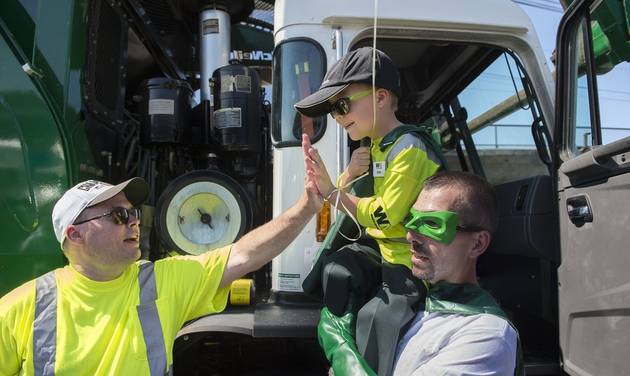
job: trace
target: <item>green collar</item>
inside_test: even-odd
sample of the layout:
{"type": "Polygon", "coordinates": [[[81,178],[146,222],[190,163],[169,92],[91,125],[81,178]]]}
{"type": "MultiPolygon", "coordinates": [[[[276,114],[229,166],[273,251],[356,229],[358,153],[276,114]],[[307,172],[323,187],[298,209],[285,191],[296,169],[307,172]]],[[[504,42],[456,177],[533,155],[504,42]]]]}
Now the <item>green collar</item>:
{"type": "Polygon", "coordinates": [[[430,287],[425,300],[425,306],[424,310],[428,312],[437,312],[470,315],[485,313],[492,314],[508,320],[506,315],[493,297],[479,286],[472,284],[455,284],[444,282],[440,282],[430,287]]]}
{"type": "Polygon", "coordinates": [[[494,315],[503,318],[513,327],[517,334],[517,353],[516,366],[514,375],[524,375],[523,369],[524,363],[520,339],[517,328],[510,321],[505,313],[499,306],[495,299],[487,292],[477,285],[469,284],[455,284],[444,282],[440,282],[431,286],[427,293],[424,310],[429,313],[434,312],[438,312],[455,314],[470,315],[485,313],[494,315]]]}

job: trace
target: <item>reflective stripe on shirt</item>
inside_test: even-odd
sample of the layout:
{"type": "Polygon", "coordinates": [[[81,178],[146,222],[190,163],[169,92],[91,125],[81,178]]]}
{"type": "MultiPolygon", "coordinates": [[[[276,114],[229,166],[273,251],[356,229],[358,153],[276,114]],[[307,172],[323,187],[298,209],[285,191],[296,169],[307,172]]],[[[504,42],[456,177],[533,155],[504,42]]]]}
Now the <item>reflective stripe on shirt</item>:
{"type": "Polygon", "coordinates": [[[35,306],[35,313],[33,325],[33,348],[34,374],[38,376],[41,375],[54,375],[54,370],[56,354],[56,340],[57,302],[57,291],[54,270],[36,279],[35,306]]]}
{"type": "MultiPolygon", "coordinates": [[[[36,279],[35,317],[33,324],[33,338],[34,376],[50,376],[54,375],[56,351],[57,296],[57,288],[54,270],[36,279]]],[[[157,291],[153,263],[144,261],[139,263],[139,270],[138,279],[140,294],[140,303],[137,308],[140,322],[147,350],[147,357],[149,365],[151,376],[166,375],[172,375],[172,367],[166,368],[167,359],[163,333],[155,301],[157,297],[157,291]]]]}
{"type": "Polygon", "coordinates": [[[420,149],[424,151],[427,155],[430,160],[438,165],[442,164],[439,159],[431,148],[426,145],[423,141],[413,134],[408,133],[401,136],[392,147],[388,153],[386,161],[387,161],[387,167],[401,152],[410,147],[415,147],[420,149]]]}
{"type": "MultiPolygon", "coordinates": [[[[164,374],[167,362],[164,338],[155,301],[157,297],[157,290],[154,271],[154,264],[150,262],[143,262],[139,264],[139,273],[138,278],[140,289],[140,304],[137,308],[140,322],[147,350],[147,357],[151,374],[153,376],[164,374]]],[[[171,373],[170,369],[167,374],[171,373]]]]}

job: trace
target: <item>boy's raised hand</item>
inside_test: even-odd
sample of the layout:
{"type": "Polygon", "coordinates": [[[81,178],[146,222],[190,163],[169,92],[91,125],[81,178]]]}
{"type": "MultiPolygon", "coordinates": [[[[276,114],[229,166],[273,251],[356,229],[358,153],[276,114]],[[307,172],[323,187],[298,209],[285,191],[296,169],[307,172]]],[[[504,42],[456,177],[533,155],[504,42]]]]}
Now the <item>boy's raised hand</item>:
{"type": "Polygon", "coordinates": [[[350,180],[351,180],[359,176],[368,171],[370,163],[370,148],[366,146],[362,146],[354,150],[352,154],[351,159],[346,171],[350,180]]]}
{"type": "Polygon", "coordinates": [[[332,182],[324,164],[317,150],[311,145],[310,140],[307,134],[302,134],[302,145],[304,158],[305,168],[307,176],[307,179],[312,179],[316,184],[320,194],[325,198],[329,196],[335,188],[332,182]]]}

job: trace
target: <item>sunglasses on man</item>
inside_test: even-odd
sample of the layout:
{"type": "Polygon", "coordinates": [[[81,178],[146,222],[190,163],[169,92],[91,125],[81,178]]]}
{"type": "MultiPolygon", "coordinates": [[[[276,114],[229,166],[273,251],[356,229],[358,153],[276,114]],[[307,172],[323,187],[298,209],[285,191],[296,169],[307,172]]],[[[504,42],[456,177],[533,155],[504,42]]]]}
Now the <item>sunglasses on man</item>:
{"type": "Polygon", "coordinates": [[[424,212],[411,208],[408,216],[404,223],[404,227],[408,230],[425,236],[437,241],[449,245],[454,239],[457,232],[477,232],[485,230],[483,227],[471,225],[459,225],[459,217],[457,213],[449,211],[434,211],[424,212]]]}
{"type": "Polygon", "coordinates": [[[351,103],[358,100],[368,96],[368,95],[372,94],[373,90],[369,89],[364,91],[358,92],[347,97],[343,97],[336,100],[331,104],[330,108],[331,108],[330,112],[333,117],[337,115],[342,116],[348,114],[350,111],[350,107],[351,103]]]}
{"type": "Polygon", "coordinates": [[[114,222],[119,225],[127,225],[131,217],[133,217],[140,221],[141,216],[141,212],[139,208],[132,208],[130,209],[122,207],[114,207],[110,212],[91,218],[74,223],[74,226],[105,217],[111,216],[114,222]]]}

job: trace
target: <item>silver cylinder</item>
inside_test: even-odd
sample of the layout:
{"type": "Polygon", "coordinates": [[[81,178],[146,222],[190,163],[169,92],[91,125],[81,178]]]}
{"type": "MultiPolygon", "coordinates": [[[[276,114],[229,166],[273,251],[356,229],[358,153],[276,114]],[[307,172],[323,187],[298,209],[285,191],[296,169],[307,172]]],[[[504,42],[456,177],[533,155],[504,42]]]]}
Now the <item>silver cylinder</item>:
{"type": "Polygon", "coordinates": [[[200,54],[201,76],[201,100],[212,100],[212,93],[209,84],[209,80],[216,69],[228,64],[230,48],[231,27],[229,14],[225,11],[213,9],[207,9],[202,11],[200,18],[200,54]]]}

